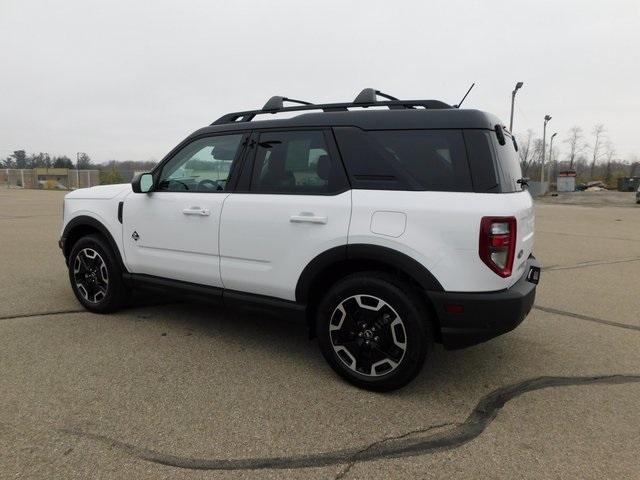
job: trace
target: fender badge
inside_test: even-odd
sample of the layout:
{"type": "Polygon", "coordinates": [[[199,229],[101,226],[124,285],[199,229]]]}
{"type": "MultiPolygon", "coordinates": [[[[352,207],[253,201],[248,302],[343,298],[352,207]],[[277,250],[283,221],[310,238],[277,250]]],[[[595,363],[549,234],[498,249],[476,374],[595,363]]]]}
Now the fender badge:
{"type": "Polygon", "coordinates": [[[137,242],[139,239],[139,233],[138,235],[137,231],[134,231],[131,236],[133,240],[137,242]]]}

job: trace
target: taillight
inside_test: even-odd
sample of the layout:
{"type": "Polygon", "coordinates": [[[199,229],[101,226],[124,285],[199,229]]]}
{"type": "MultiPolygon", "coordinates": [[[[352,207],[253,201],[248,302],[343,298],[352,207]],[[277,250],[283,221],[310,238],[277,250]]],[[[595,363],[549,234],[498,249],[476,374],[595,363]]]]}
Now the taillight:
{"type": "Polygon", "coordinates": [[[517,223],[515,217],[484,217],[481,219],[479,245],[479,254],[482,261],[497,274],[505,278],[511,276],[514,260],[517,235],[517,223]]]}

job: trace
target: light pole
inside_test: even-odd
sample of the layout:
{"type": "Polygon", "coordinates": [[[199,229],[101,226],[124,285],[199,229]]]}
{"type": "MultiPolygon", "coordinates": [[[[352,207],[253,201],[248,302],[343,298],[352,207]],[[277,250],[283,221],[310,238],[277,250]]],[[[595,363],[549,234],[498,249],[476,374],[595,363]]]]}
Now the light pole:
{"type": "Polygon", "coordinates": [[[513,91],[512,92],[511,106],[510,119],[510,124],[509,131],[513,133],[513,125],[514,107],[514,103],[516,94],[519,89],[523,86],[523,82],[517,82],[513,91]]]}
{"type": "Polygon", "coordinates": [[[541,184],[541,188],[544,181],[544,167],[546,147],[546,129],[547,123],[553,118],[549,115],[545,115],[544,119],[543,136],[542,152],[541,173],[541,180],[540,178],[541,184]]]}
{"type": "Polygon", "coordinates": [[[553,149],[553,142],[554,138],[557,134],[557,132],[554,132],[551,136],[550,140],[549,157],[549,162],[548,173],[549,183],[551,183],[552,179],[552,172],[553,152],[552,147],[553,149]]]}

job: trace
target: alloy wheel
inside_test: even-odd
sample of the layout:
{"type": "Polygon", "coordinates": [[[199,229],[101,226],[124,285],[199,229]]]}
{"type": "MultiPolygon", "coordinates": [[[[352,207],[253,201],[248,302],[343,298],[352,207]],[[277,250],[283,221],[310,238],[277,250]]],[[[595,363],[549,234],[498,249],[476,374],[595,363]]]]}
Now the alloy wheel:
{"type": "Polygon", "coordinates": [[[97,304],[105,298],[107,294],[109,282],[108,272],[106,264],[103,259],[97,251],[91,248],[84,248],[76,255],[73,272],[75,285],[77,289],[85,300],[91,303],[97,304]]]}
{"type": "Polygon", "coordinates": [[[377,377],[388,374],[397,368],[404,358],[407,347],[407,338],[405,326],[400,316],[386,301],[371,295],[362,294],[348,297],[339,304],[332,313],[329,328],[330,338],[333,349],[340,361],[351,370],[361,375],[372,377],[377,377]]]}

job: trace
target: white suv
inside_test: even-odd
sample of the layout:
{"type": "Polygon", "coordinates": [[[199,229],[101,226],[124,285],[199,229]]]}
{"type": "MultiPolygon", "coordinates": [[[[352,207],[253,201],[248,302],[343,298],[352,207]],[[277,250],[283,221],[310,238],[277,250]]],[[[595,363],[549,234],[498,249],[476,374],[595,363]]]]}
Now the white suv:
{"type": "Polygon", "coordinates": [[[316,105],[275,96],[260,110],[231,113],[192,134],[173,150],[150,172],[136,177],[131,184],[101,186],[69,192],[64,201],[64,223],[60,244],[67,263],[72,287],[79,301],[92,312],[109,312],[123,305],[132,288],[150,287],[225,302],[303,315],[318,338],[323,355],[336,372],[357,386],[380,391],[401,387],[417,375],[435,340],[452,349],[479,343],[515,328],[531,310],[541,267],[533,257],[534,211],[530,194],[524,188],[514,140],[495,116],[480,111],[455,108],[435,100],[402,101],[367,88],[353,102],[316,105]],[[256,115],[313,110],[288,119],[254,121],[256,115]],[[302,106],[284,107],[283,101],[302,102],[302,106]]]}

